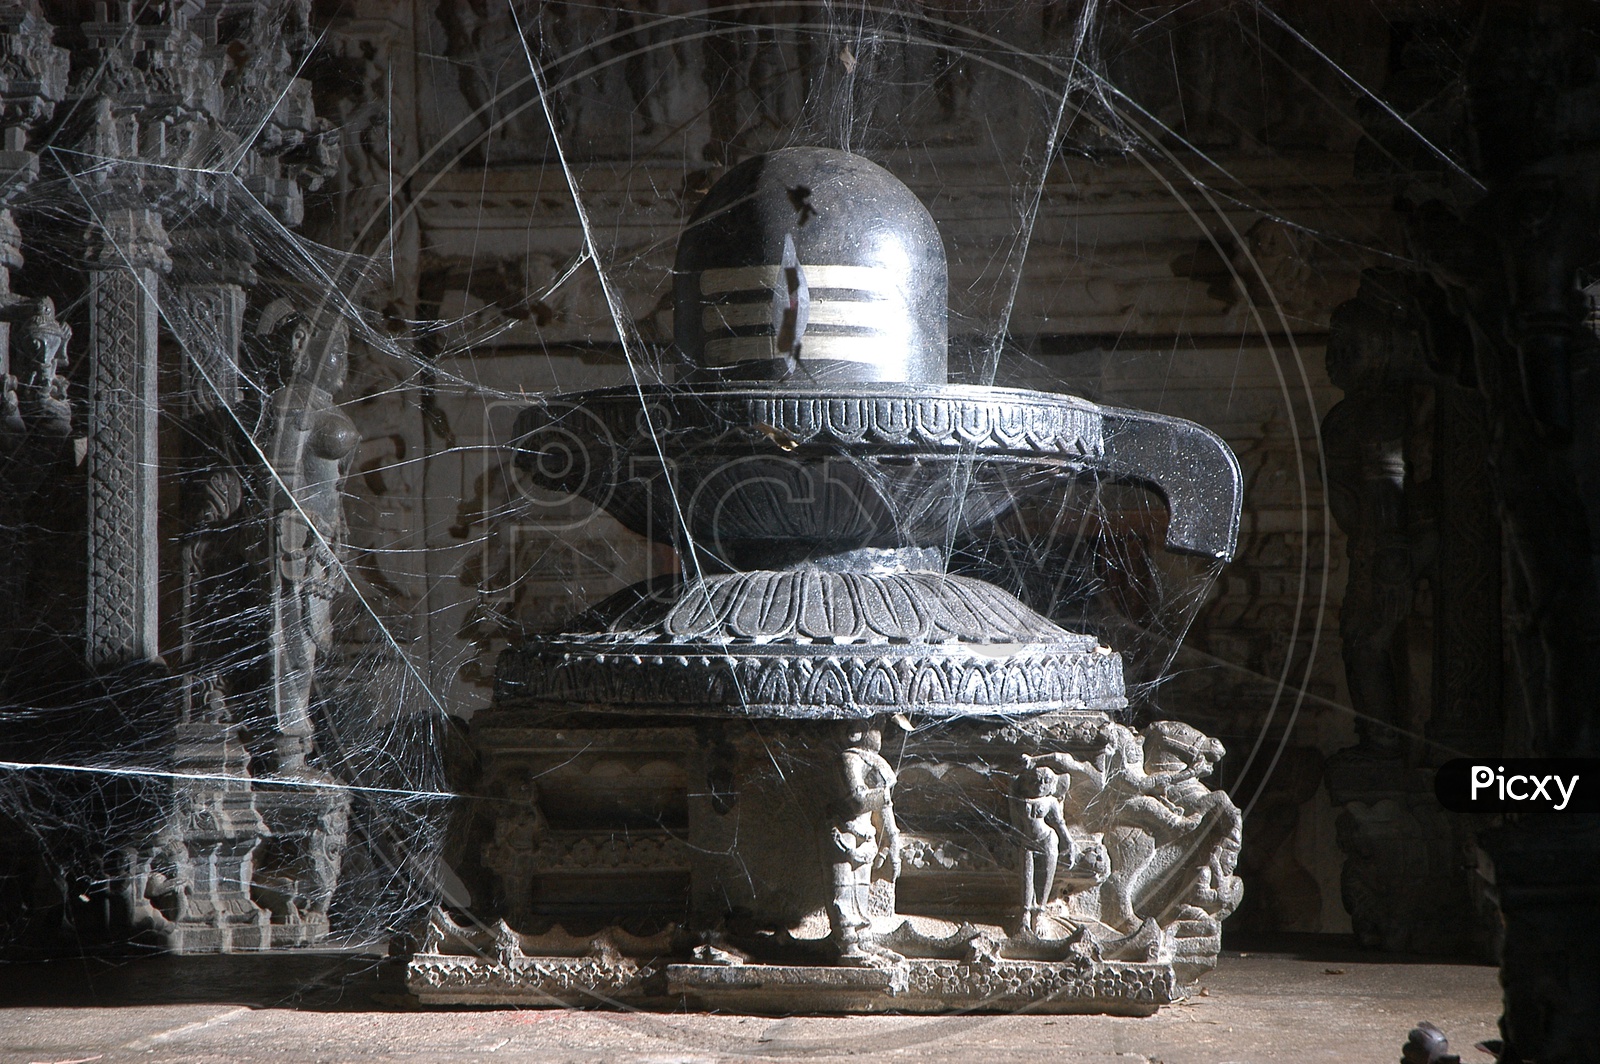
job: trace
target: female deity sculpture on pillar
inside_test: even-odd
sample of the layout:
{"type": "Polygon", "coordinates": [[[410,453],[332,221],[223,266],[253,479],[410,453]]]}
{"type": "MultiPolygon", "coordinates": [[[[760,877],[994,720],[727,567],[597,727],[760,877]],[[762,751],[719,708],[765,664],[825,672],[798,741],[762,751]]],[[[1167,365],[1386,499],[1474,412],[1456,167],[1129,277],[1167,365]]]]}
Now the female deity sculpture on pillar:
{"type": "Polygon", "coordinates": [[[53,300],[45,296],[33,302],[13,341],[13,364],[18,373],[17,393],[22,420],[31,429],[49,436],[63,438],[71,434],[72,410],[67,395],[66,367],[68,346],[72,336],[72,327],[58,320],[53,300]]]}
{"type": "Polygon", "coordinates": [[[57,317],[54,301],[48,296],[34,300],[21,299],[0,309],[0,320],[10,322],[9,348],[0,353],[0,432],[14,441],[31,432],[43,438],[63,439],[71,435],[73,418],[66,375],[72,328],[57,317]]]}
{"type": "Polygon", "coordinates": [[[318,659],[332,648],[331,602],[342,582],[338,554],[346,533],[340,490],[359,437],[353,422],[336,406],[333,396],[344,386],[348,367],[348,328],[341,319],[318,328],[298,313],[286,311],[262,326],[270,354],[276,361],[277,384],[268,401],[270,482],[268,486],[272,566],[272,666],[271,699],[277,772],[304,773],[313,735],[311,700],[318,659]]]}

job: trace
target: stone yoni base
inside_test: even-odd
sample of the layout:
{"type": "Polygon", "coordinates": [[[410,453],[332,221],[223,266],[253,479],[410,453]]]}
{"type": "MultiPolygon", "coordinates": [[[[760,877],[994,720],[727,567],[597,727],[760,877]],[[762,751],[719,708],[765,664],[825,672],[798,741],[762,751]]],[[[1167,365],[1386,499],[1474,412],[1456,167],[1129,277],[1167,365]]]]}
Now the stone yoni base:
{"type": "Polygon", "coordinates": [[[757,1014],[988,1011],[1145,1016],[1183,997],[1170,963],[1002,960],[974,963],[913,958],[885,968],[748,964],[742,965],[647,963],[586,957],[486,958],[439,954],[417,954],[408,971],[408,988],[426,1005],[516,1005],[522,1007],[603,1007],[723,1009],[757,1014]]]}
{"type": "Polygon", "coordinates": [[[1224,794],[1204,786],[1222,746],[1184,724],[1160,720],[1137,732],[1099,712],[1065,711],[1023,719],[817,721],[658,720],[642,725],[612,716],[573,714],[555,727],[545,711],[491,709],[472,722],[482,764],[476,868],[462,862],[476,907],[466,914],[435,910],[410,968],[410,987],[424,1002],[838,1012],[979,1010],[1147,1014],[1178,997],[1217,961],[1221,922],[1238,903],[1239,812],[1224,794]]]}

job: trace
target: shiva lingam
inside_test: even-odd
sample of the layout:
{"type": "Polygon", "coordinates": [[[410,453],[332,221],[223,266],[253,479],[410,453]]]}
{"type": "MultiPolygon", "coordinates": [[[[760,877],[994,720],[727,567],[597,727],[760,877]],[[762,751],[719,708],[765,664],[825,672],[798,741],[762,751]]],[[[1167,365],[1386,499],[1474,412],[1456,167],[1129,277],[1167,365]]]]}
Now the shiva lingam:
{"type": "Polygon", "coordinates": [[[1237,538],[1241,484],[1236,458],[1219,438],[1193,423],[1048,393],[947,383],[946,258],[933,218],[908,188],[873,162],[835,150],[796,147],[749,159],[719,179],[686,225],[676,258],[676,342],[685,363],[676,383],[581,392],[533,405],[518,418],[517,463],[535,485],[585,497],[637,533],[677,548],[683,573],[644,581],[597,605],[565,630],[508,650],[498,665],[494,705],[471,722],[481,770],[471,913],[436,909],[409,968],[409,986],[424,1002],[716,1007],[758,1011],[931,1011],[955,1008],[1146,1014],[1175,999],[1217,960],[1221,921],[1238,904],[1239,811],[1201,782],[1222,754],[1221,744],[1174,720],[1129,728],[1121,656],[1094,636],[1066,631],[994,584],[945,571],[951,543],[1010,509],[1019,480],[1108,478],[1153,488],[1168,504],[1167,548],[1226,560],[1237,538]]]}

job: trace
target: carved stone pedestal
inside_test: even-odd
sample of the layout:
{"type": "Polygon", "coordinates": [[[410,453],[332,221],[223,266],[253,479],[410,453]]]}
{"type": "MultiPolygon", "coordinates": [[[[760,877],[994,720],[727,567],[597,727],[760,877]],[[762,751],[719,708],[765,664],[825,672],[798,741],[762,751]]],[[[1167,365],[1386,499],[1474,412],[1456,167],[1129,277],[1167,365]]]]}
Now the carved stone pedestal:
{"type": "Polygon", "coordinates": [[[258,904],[271,913],[271,946],[278,948],[322,945],[329,935],[329,908],[338,880],[347,836],[350,793],[333,780],[308,771],[304,786],[257,784],[256,803],[271,834],[258,855],[253,894],[258,904]]]}
{"type": "Polygon", "coordinates": [[[248,774],[249,761],[236,727],[219,716],[177,724],[173,772],[196,778],[174,784],[170,816],[151,848],[127,856],[129,873],[124,888],[135,927],[155,932],[165,947],[180,953],[229,953],[269,948],[272,936],[268,912],[256,905],[251,896],[255,854],[268,829],[256,807],[248,774]]]}
{"type": "Polygon", "coordinates": [[[1327,779],[1331,800],[1340,809],[1336,826],[1345,860],[1341,877],[1342,900],[1357,939],[1364,947],[1399,953],[1459,954],[1474,952],[1492,956],[1496,929],[1484,908],[1484,881],[1474,869],[1475,832],[1483,826],[1482,819],[1444,812],[1433,793],[1433,771],[1409,766],[1401,759],[1365,756],[1360,749],[1349,749],[1329,758],[1327,779]]]}
{"type": "Polygon", "coordinates": [[[1174,1000],[1217,960],[1221,922],[1237,903],[1238,812],[1225,796],[1198,783],[1221,748],[1185,725],[1161,721],[1136,734],[1100,711],[1059,712],[1025,720],[925,721],[908,732],[890,722],[762,721],[611,724],[590,714],[558,727],[537,711],[510,709],[483,714],[473,731],[491,791],[484,854],[501,916],[493,926],[476,926],[438,911],[409,970],[409,987],[425,1002],[731,1008],[748,1011],[939,1011],[951,1008],[1144,1014],[1174,1000]],[[883,737],[881,756],[893,767],[892,812],[896,850],[868,873],[858,962],[842,965],[833,863],[841,763],[862,727],[883,737]],[[1023,864],[1040,840],[1028,831],[1028,802],[1053,802],[1071,845],[1052,847],[1053,883],[1028,898],[1023,864]],[[1018,783],[1046,771],[1049,793],[1026,797],[1018,783]]]}

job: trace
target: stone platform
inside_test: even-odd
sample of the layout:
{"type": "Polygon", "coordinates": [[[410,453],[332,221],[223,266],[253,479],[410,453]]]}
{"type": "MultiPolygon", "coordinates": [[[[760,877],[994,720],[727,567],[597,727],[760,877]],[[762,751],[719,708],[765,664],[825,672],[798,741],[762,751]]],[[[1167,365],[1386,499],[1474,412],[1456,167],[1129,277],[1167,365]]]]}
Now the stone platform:
{"type": "Polygon", "coordinates": [[[620,968],[587,958],[537,957],[485,964],[473,957],[422,954],[412,960],[407,984],[425,1005],[502,1005],[559,1007],[575,1002],[611,1007],[687,1008],[769,1015],[800,1013],[948,1013],[960,1011],[1149,1015],[1183,996],[1170,964],[1119,962],[1082,963],[1003,961],[986,964],[920,958],[881,968],[798,965],[650,964],[620,968]]]}

